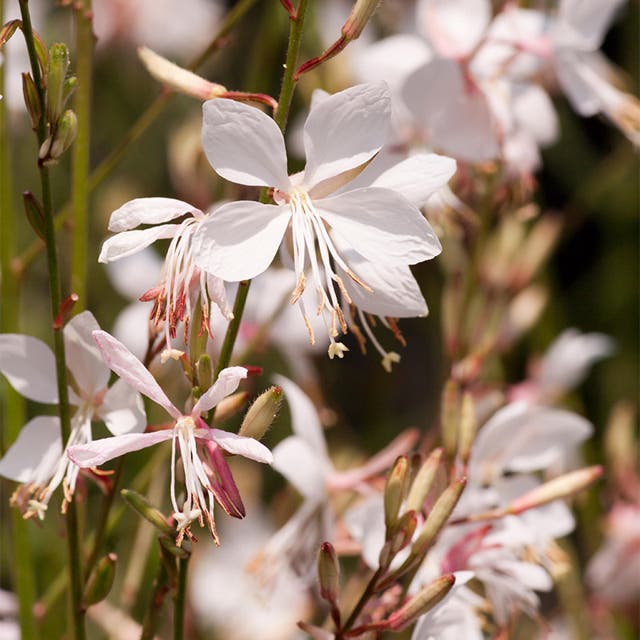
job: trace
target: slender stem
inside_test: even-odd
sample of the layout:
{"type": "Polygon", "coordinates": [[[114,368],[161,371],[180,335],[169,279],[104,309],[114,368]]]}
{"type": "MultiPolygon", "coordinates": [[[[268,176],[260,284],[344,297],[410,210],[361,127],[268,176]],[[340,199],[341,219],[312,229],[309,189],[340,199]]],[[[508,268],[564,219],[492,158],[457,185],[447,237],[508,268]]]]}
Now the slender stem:
{"type": "Polygon", "coordinates": [[[87,248],[88,244],[87,215],[89,200],[90,122],[90,115],[92,88],[92,67],[94,42],[92,29],[91,8],[91,0],[85,0],[74,5],[74,12],[76,31],[76,74],[78,81],[78,88],[75,95],[74,106],[78,124],[77,134],[72,153],[72,211],[71,290],[77,294],[79,299],[75,307],[75,311],[80,311],[87,307],[86,293],[87,289],[87,248]]]}
{"type": "Polygon", "coordinates": [[[174,629],[174,640],[183,640],[184,622],[184,613],[186,596],[187,574],[189,559],[188,557],[179,560],[178,567],[178,582],[175,600],[174,629]]]}
{"type": "MultiPolygon", "coordinates": [[[[144,133],[160,114],[175,94],[164,90],[140,116],[116,147],[107,155],[89,175],[87,187],[89,194],[93,192],[120,162],[132,144],[144,133]]],[[[211,42],[203,52],[195,58],[187,68],[194,71],[201,66],[211,54],[221,47],[225,39],[239,20],[240,20],[258,0],[242,0],[232,10],[228,12],[219,29],[211,42]]],[[[16,262],[13,270],[14,276],[19,277],[33,260],[38,256],[44,245],[43,240],[37,239],[25,250],[16,262]]],[[[66,203],[55,218],[55,229],[60,230],[72,212],[72,203],[66,203]]]]}
{"type": "MultiPolygon", "coordinates": [[[[75,501],[71,500],[67,509],[66,526],[70,579],[71,615],[73,626],[73,637],[77,640],[85,640],[84,613],[81,605],[82,595],[82,576],[81,557],[78,530],[78,519],[75,501]]],[[[44,227],[50,294],[52,322],[59,312],[62,297],[53,219],[53,209],[49,171],[47,167],[39,166],[42,195],[42,203],[44,214],[44,227]]],[[[69,439],[71,429],[64,341],[62,331],[54,329],[54,347],[58,397],[59,401],[58,405],[62,442],[66,443],[69,439]]],[[[32,72],[42,107],[42,113],[38,123],[37,134],[39,147],[44,141],[46,132],[45,88],[43,85],[36,54],[33,31],[28,6],[28,0],[20,0],[20,6],[24,35],[29,55],[32,72]]]]}
{"type": "Polygon", "coordinates": [[[170,591],[169,577],[165,568],[164,562],[160,559],[157,576],[154,581],[153,590],[150,602],[145,614],[140,640],[153,640],[157,626],[158,626],[163,603],[166,595],[170,591]]]}
{"type": "Polygon", "coordinates": [[[346,632],[349,631],[356,621],[361,612],[371,597],[375,592],[376,585],[384,572],[381,568],[378,568],[369,581],[363,593],[351,612],[347,620],[336,635],[336,640],[342,640],[346,632]]]}
{"type": "MultiPolygon", "coordinates": [[[[284,133],[296,83],[294,77],[301,41],[308,0],[301,0],[297,12],[296,17],[291,19],[288,47],[286,55],[285,68],[278,100],[278,108],[273,118],[284,133]]],[[[216,378],[222,370],[229,365],[244,309],[251,281],[247,280],[240,282],[234,303],[233,313],[234,317],[227,329],[216,368],[216,378]]],[[[260,201],[266,204],[269,200],[267,189],[263,188],[260,195],[260,201]]]]}

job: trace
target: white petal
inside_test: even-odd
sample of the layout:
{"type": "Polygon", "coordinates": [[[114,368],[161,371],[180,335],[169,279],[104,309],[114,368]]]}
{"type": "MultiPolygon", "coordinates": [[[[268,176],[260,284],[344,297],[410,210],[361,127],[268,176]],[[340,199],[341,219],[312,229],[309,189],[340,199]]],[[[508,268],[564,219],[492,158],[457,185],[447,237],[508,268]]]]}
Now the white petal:
{"type": "Polygon", "coordinates": [[[127,257],[108,263],[105,269],[108,278],[114,289],[122,296],[130,300],[138,300],[141,295],[158,284],[163,263],[158,253],[150,247],[127,257]]]}
{"type": "Polygon", "coordinates": [[[380,552],[384,544],[385,539],[384,504],[382,495],[377,493],[347,510],[344,516],[344,522],[352,538],[361,543],[361,552],[362,558],[369,567],[373,569],[378,566],[380,552]]]}
{"type": "Polygon", "coordinates": [[[421,0],[418,5],[418,29],[422,28],[424,34],[442,57],[455,58],[461,57],[471,52],[481,39],[491,19],[491,4],[489,0],[421,0]]]}
{"type": "Polygon", "coordinates": [[[164,223],[190,213],[204,215],[199,209],[188,203],[175,199],[158,197],[134,199],[128,202],[112,213],[109,222],[108,229],[113,232],[121,232],[133,229],[141,224],[155,224],[164,223]]]}
{"type": "Polygon", "coordinates": [[[206,280],[207,292],[211,301],[216,304],[221,313],[225,319],[229,320],[233,318],[232,308],[229,305],[226,289],[225,282],[223,279],[208,273],[206,275],[206,280]]]}
{"type": "Polygon", "coordinates": [[[152,375],[136,357],[120,342],[104,331],[95,331],[93,336],[106,364],[132,387],[156,402],[161,406],[174,418],[179,418],[181,414],[167,397],[152,375]]]}
{"type": "Polygon", "coordinates": [[[173,438],[173,429],[168,429],[149,433],[143,433],[125,434],[93,441],[87,444],[69,447],[67,454],[70,459],[81,468],[97,467],[112,459],[127,453],[139,450],[173,438]]]}
{"type": "Polygon", "coordinates": [[[18,334],[1,334],[0,339],[0,371],[7,379],[14,389],[27,398],[41,403],[58,403],[56,376],[55,358],[50,348],[38,339],[29,336],[18,334]]]}
{"type": "Polygon", "coordinates": [[[63,330],[67,365],[74,378],[78,388],[84,391],[90,396],[102,390],[107,386],[111,372],[103,360],[93,338],[92,332],[101,329],[91,311],[85,311],[72,318],[63,330]]]}
{"type": "Polygon", "coordinates": [[[223,369],[214,383],[199,399],[193,408],[192,415],[197,416],[217,405],[222,399],[235,391],[242,380],[247,377],[247,369],[243,367],[236,366],[223,369]]]}
{"type": "Polygon", "coordinates": [[[308,189],[322,181],[359,166],[372,158],[386,142],[390,126],[391,102],[388,88],[383,84],[366,84],[355,86],[335,94],[319,102],[311,111],[305,124],[304,141],[307,162],[302,184],[308,189]]]}
{"type": "Polygon", "coordinates": [[[142,250],[150,245],[158,239],[168,238],[172,238],[181,226],[173,224],[171,225],[161,225],[142,230],[124,231],[106,240],[103,245],[99,257],[99,262],[105,263],[132,255],[142,250]]]}
{"type": "Polygon", "coordinates": [[[318,414],[310,398],[294,383],[286,377],[274,374],[273,379],[276,384],[282,388],[289,407],[293,432],[307,442],[318,457],[325,461],[324,463],[329,464],[328,453],[323,431],[318,414]]]}
{"type": "Polygon", "coordinates": [[[273,467],[280,473],[305,497],[315,499],[322,498],[325,494],[325,471],[320,463],[316,452],[308,442],[297,436],[291,436],[280,442],[273,450],[273,467]]]}
{"type": "Polygon", "coordinates": [[[37,475],[42,478],[52,475],[55,467],[62,454],[62,449],[59,418],[42,416],[30,420],[21,430],[17,438],[0,461],[0,475],[7,478],[23,483],[28,483],[34,480],[37,470],[37,475]],[[52,473],[46,472],[48,467],[52,473]]]}
{"type": "Polygon", "coordinates": [[[554,34],[556,40],[559,44],[592,51],[599,48],[609,25],[613,19],[615,12],[626,0],[562,0],[559,4],[557,29],[554,34]]]}
{"type": "Polygon", "coordinates": [[[146,415],[142,398],[125,380],[119,378],[109,389],[104,398],[99,411],[99,415],[113,435],[119,435],[127,433],[140,433],[144,431],[146,426],[146,415]]]}
{"type": "Polygon", "coordinates": [[[203,114],[202,144],[208,160],[217,173],[226,179],[243,185],[276,187],[284,191],[289,189],[290,184],[287,172],[287,161],[283,135],[274,120],[256,108],[232,100],[217,99],[203,103],[203,114]]]}
{"type": "Polygon", "coordinates": [[[352,281],[350,277],[339,268],[341,278],[355,306],[367,312],[384,317],[400,318],[405,317],[422,317],[428,315],[428,308],[420,289],[409,267],[404,265],[385,265],[367,260],[351,249],[343,249],[340,254],[354,273],[373,289],[372,294],[352,281]]]}
{"type": "Polygon", "coordinates": [[[552,102],[546,91],[537,85],[531,84],[519,85],[514,95],[513,106],[515,121],[532,136],[539,145],[546,146],[555,142],[559,134],[559,126],[556,112],[552,102]]]}
{"type": "Polygon", "coordinates": [[[224,450],[235,455],[240,455],[249,459],[262,463],[271,464],[273,460],[273,456],[270,450],[258,441],[253,438],[246,437],[230,432],[218,429],[209,429],[207,437],[215,442],[224,450]]]}
{"type": "Polygon", "coordinates": [[[418,209],[400,195],[391,190],[372,187],[352,191],[327,199],[319,200],[314,203],[318,212],[345,241],[365,258],[385,264],[414,264],[434,257],[441,252],[441,246],[437,237],[418,209]]]}
{"type": "Polygon", "coordinates": [[[200,268],[227,281],[238,281],[252,278],[261,273],[271,264],[284,235],[291,215],[289,205],[276,206],[247,201],[240,201],[224,205],[199,226],[192,240],[193,252],[196,263],[200,268]]]}

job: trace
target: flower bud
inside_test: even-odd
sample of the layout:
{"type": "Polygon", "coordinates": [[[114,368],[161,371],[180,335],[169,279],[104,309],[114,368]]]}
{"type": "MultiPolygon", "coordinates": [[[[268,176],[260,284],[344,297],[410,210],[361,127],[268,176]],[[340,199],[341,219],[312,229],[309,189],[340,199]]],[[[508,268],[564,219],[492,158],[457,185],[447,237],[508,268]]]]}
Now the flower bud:
{"type": "Polygon", "coordinates": [[[113,584],[115,573],[115,568],[117,557],[115,553],[109,553],[98,562],[93,569],[90,575],[85,588],[82,600],[82,605],[84,609],[103,600],[109,593],[113,584]]]}
{"type": "Polygon", "coordinates": [[[436,448],[429,456],[421,466],[411,486],[406,503],[406,509],[409,511],[413,510],[417,513],[421,512],[428,494],[431,488],[442,457],[442,448],[436,448]]]}
{"type": "Polygon", "coordinates": [[[66,79],[64,83],[63,90],[63,102],[66,106],[68,100],[75,91],[77,89],[78,83],[77,77],[71,76],[66,79]]]}
{"type": "Polygon", "coordinates": [[[397,554],[408,545],[411,541],[417,525],[417,517],[415,511],[410,511],[403,514],[396,524],[395,531],[389,539],[384,544],[379,556],[379,566],[385,569],[389,566],[397,554]]]}
{"type": "Polygon", "coordinates": [[[448,459],[453,459],[457,448],[458,431],[460,418],[460,409],[461,395],[459,383],[453,379],[449,379],[446,384],[443,393],[441,411],[441,434],[445,452],[448,459]]]}
{"type": "Polygon", "coordinates": [[[421,616],[431,609],[437,604],[446,596],[453,586],[455,582],[455,576],[451,573],[438,578],[429,584],[425,586],[414,596],[405,602],[401,608],[391,614],[387,620],[388,628],[395,632],[400,631],[411,625],[421,616]]]}
{"type": "Polygon", "coordinates": [[[516,261],[512,269],[511,286],[517,290],[528,284],[547,259],[554,247],[559,237],[563,227],[561,217],[548,215],[536,222],[527,235],[525,242],[521,244],[517,253],[516,261]]]}
{"type": "Polygon", "coordinates": [[[209,389],[213,383],[213,367],[211,359],[208,354],[202,354],[198,359],[196,363],[196,371],[197,383],[201,390],[205,391],[209,389]]]}
{"type": "Polygon", "coordinates": [[[459,436],[458,449],[460,458],[465,465],[468,461],[471,453],[471,449],[474,442],[477,430],[477,421],[475,409],[475,404],[472,395],[468,392],[464,392],[462,399],[462,403],[460,415],[459,436]]]}
{"type": "Polygon", "coordinates": [[[39,121],[42,114],[42,107],[39,95],[33,79],[29,73],[24,72],[22,75],[22,85],[25,104],[31,120],[32,129],[36,130],[38,127],[39,121]]]}
{"type": "Polygon", "coordinates": [[[18,28],[21,27],[21,20],[17,19],[9,21],[3,25],[0,29],[0,48],[2,48],[6,43],[13,35],[18,28]]]}
{"type": "Polygon", "coordinates": [[[170,536],[174,535],[174,529],[168,523],[164,515],[149,502],[147,498],[136,492],[128,489],[123,489],[120,493],[127,504],[153,525],[160,531],[170,536]]]}
{"type": "Polygon", "coordinates": [[[544,505],[557,499],[570,496],[584,489],[602,476],[603,468],[599,465],[582,469],[561,475],[537,487],[516,499],[508,507],[508,513],[516,515],[526,510],[544,505]]]}
{"type": "Polygon", "coordinates": [[[59,120],[55,132],[47,158],[44,158],[43,165],[54,164],[72,144],[76,138],[78,125],[77,120],[77,116],[73,110],[66,110],[59,120]]]}
{"type": "Polygon", "coordinates": [[[341,31],[347,40],[354,40],[358,38],[371,17],[379,5],[382,0],[356,0],[355,5],[350,14],[341,31]]]}
{"type": "Polygon", "coordinates": [[[435,540],[447,521],[458,501],[466,484],[466,479],[462,479],[454,482],[448,486],[438,498],[428,515],[426,520],[419,534],[412,547],[411,556],[423,556],[435,540]]]}
{"type": "Polygon", "coordinates": [[[245,391],[241,391],[228,396],[219,402],[215,409],[213,425],[217,426],[221,424],[238,413],[246,403],[249,397],[249,393],[245,391]]]}
{"type": "Polygon", "coordinates": [[[391,538],[397,520],[401,505],[406,495],[409,481],[409,460],[407,456],[399,456],[387,477],[384,493],[384,507],[386,534],[387,539],[391,538]]]}
{"type": "Polygon", "coordinates": [[[138,55],[147,70],[157,81],[175,91],[203,101],[223,96],[228,90],[222,85],[210,82],[188,70],[182,68],[159,55],[147,47],[139,47],[138,55]]]}
{"type": "Polygon", "coordinates": [[[328,541],[321,544],[318,556],[318,562],[317,566],[320,588],[320,594],[322,598],[330,603],[335,604],[339,593],[340,583],[340,565],[334,548],[328,541]]]}
{"type": "Polygon", "coordinates": [[[68,47],[63,43],[55,43],[50,47],[49,54],[49,60],[46,77],[47,103],[46,107],[47,119],[52,126],[56,124],[63,111],[65,105],[64,98],[64,92],[66,76],[70,64],[68,47]]]}
{"type": "Polygon", "coordinates": [[[239,435],[260,440],[272,424],[279,410],[283,396],[281,387],[274,386],[265,391],[256,399],[247,412],[244,418],[239,431],[239,435]]]}
{"type": "Polygon", "coordinates": [[[30,224],[36,233],[41,239],[45,240],[45,215],[42,206],[36,197],[29,191],[25,191],[23,194],[23,203],[27,219],[30,224]]]}

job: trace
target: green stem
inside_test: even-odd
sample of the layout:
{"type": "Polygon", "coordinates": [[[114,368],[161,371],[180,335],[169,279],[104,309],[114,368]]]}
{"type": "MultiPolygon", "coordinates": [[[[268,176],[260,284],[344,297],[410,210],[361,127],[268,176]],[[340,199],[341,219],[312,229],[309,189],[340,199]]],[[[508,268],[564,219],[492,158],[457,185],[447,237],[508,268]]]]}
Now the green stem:
{"type": "Polygon", "coordinates": [[[88,235],[87,226],[89,199],[90,123],[90,115],[92,88],[92,66],[94,41],[92,29],[91,8],[91,0],[85,0],[74,5],[74,12],[76,31],[76,74],[78,81],[78,88],[75,95],[74,106],[78,124],[77,134],[72,153],[72,241],[71,264],[71,290],[77,294],[79,299],[73,311],[80,311],[87,306],[86,294],[87,290],[87,257],[88,235]]]}
{"type": "MultiPolygon", "coordinates": [[[[290,31],[285,63],[285,70],[278,99],[278,108],[275,114],[274,118],[280,129],[284,133],[296,83],[294,77],[301,41],[308,0],[301,0],[295,20],[291,20],[290,31]]],[[[234,317],[227,329],[216,368],[216,378],[222,370],[229,365],[244,309],[251,281],[247,280],[240,282],[234,303],[233,313],[234,317]]],[[[263,188],[260,195],[260,202],[265,203],[269,202],[268,192],[266,188],[263,188]]]]}
{"type": "MultiPolygon", "coordinates": [[[[85,640],[84,614],[82,610],[82,576],[81,557],[78,530],[78,517],[75,501],[71,500],[68,505],[66,521],[69,568],[70,575],[71,617],[75,640],[85,640]]],[[[44,227],[50,295],[52,322],[56,319],[59,312],[62,298],[53,220],[53,209],[49,171],[47,167],[39,166],[42,195],[42,203],[44,214],[44,227]]],[[[71,431],[70,410],[69,406],[65,350],[62,330],[54,330],[54,349],[56,364],[57,389],[59,401],[58,405],[62,442],[66,443],[69,439],[71,431]]],[[[42,82],[36,54],[33,31],[28,6],[28,0],[20,0],[20,6],[24,35],[29,55],[32,72],[42,107],[42,114],[38,123],[37,134],[39,147],[44,141],[47,129],[45,103],[45,88],[42,82]]]]}
{"type": "Polygon", "coordinates": [[[344,634],[350,630],[357,620],[357,619],[364,607],[375,592],[375,588],[377,583],[383,574],[383,570],[378,568],[369,581],[363,593],[351,612],[349,617],[336,635],[336,640],[343,640],[344,634]]]}
{"type": "Polygon", "coordinates": [[[162,560],[160,560],[157,576],[154,581],[152,596],[146,611],[140,640],[153,640],[159,621],[162,610],[162,606],[164,599],[170,588],[168,575],[162,560]]]}
{"type": "Polygon", "coordinates": [[[184,613],[186,596],[187,574],[189,559],[188,557],[179,560],[178,567],[178,582],[175,600],[174,627],[174,640],[183,640],[184,622],[184,613]]]}
{"type": "MultiPolygon", "coordinates": [[[[88,194],[92,193],[121,161],[132,144],[145,132],[161,113],[175,94],[164,90],[140,116],[117,146],[107,155],[89,175],[87,185],[88,194]]],[[[221,47],[225,39],[238,22],[258,0],[241,0],[226,16],[209,46],[186,67],[194,71],[204,63],[210,55],[221,47]]],[[[41,239],[37,239],[25,250],[16,262],[13,272],[15,276],[19,277],[45,246],[41,239]]],[[[61,209],[55,219],[55,230],[62,228],[72,211],[72,203],[68,202],[61,209]]]]}

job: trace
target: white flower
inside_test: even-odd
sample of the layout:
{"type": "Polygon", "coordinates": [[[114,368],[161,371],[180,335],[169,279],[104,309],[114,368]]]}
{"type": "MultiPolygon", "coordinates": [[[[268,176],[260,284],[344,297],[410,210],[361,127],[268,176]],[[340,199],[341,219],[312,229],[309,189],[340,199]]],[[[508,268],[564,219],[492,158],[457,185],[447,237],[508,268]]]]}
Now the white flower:
{"type": "Polygon", "coordinates": [[[203,146],[211,165],[222,177],[241,184],[272,187],[276,206],[247,201],[229,203],[217,210],[196,232],[193,243],[196,265],[230,282],[253,278],[269,267],[289,228],[297,284],[290,301],[298,304],[309,328],[307,313],[301,295],[306,285],[306,263],[310,265],[312,283],[317,299],[317,314],[323,317],[330,340],[329,355],[340,355],[346,348],[335,341],[340,329],[346,333],[347,325],[339,298],[348,304],[353,302],[346,285],[349,279],[373,301],[381,293],[396,298],[394,318],[402,315],[405,308],[404,283],[410,278],[413,292],[417,287],[407,266],[436,256],[441,250],[439,241],[416,207],[403,196],[406,183],[421,183],[425,192],[433,191],[444,184],[454,171],[455,165],[451,159],[440,158],[438,162],[447,164],[448,173],[444,182],[440,172],[435,180],[430,176],[432,156],[414,156],[398,167],[395,176],[402,179],[379,185],[375,183],[352,189],[350,183],[382,147],[386,140],[390,122],[390,98],[386,87],[379,85],[360,85],[315,101],[304,128],[304,139],[307,162],[304,172],[288,177],[284,139],[275,122],[257,109],[232,101],[220,99],[204,103],[203,146]],[[380,292],[367,282],[363,267],[370,264],[387,273],[391,283],[380,292]],[[362,262],[356,267],[338,243],[344,243],[362,262]]]}
{"type": "Polygon", "coordinates": [[[192,242],[194,233],[207,218],[205,213],[185,202],[168,198],[143,198],[130,201],[112,213],[109,223],[109,230],[117,233],[104,243],[99,258],[100,262],[106,263],[138,253],[160,238],[172,238],[166,257],[160,284],[146,292],[140,299],[144,301],[155,300],[151,316],[156,325],[164,325],[167,349],[172,350],[171,339],[176,337],[177,322],[183,322],[186,341],[192,315],[193,297],[198,295],[201,309],[201,330],[211,333],[209,324],[210,310],[210,300],[216,303],[224,317],[231,318],[232,314],[227,302],[224,284],[221,279],[199,269],[194,262],[192,242]],[[163,224],[188,215],[180,224],[163,224]],[[142,224],[156,225],[139,231],[134,228],[142,224]]]}
{"type": "MultiPolygon", "coordinates": [[[[96,348],[91,335],[99,327],[91,312],[85,311],[72,319],[63,329],[68,369],[72,377],[69,393],[71,404],[77,407],[71,422],[71,435],[65,447],[91,442],[91,420],[98,419],[104,421],[108,429],[115,435],[140,432],[145,428],[146,418],[142,401],[138,393],[122,380],[107,388],[110,372],[96,348]]],[[[39,416],[28,422],[0,462],[0,475],[21,482],[22,486],[15,492],[12,501],[23,510],[25,519],[37,515],[43,518],[53,491],[63,482],[64,491],[63,512],[74,491],[79,470],[63,452],[58,417],[39,416]]],[[[0,338],[0,370],[14,388],[28,399],[43,403],[58,403],[56,379],[55,358],[48,346],[33,337],[13,334],[2,334],[0,338]]]]}
{"type": "Polygon", "coordinates": [[[82,468],[98,466],[125,453],[142,449],[167,440],[172,440],[171,501],[179,531],[178,544],[188,534],[191,523],[197,519],[202,527],[205,521],[217,543],[217,536],[213,514],[215,500],[232,516],[242,518],[245,514],[243,504],[223,452],[240,455],[262,463],[272,463],[272,453],[256,440],[218,429],[210,429],[200,416],[213,408],[225,397],[235,391],[241,380],[247,377],[247,370],[242,367],[230,367],[222,371],[215,382],[198,400],[189,414],[182,414],[168,398],[151,374],[133,354],[121,343],[104,331],[94,331],[93,336],[107,365],[125,381],[165,409],[174,419],[173,428],[147,433],[120,435],[69,448],[68,455],[73,462],[82,468]],[[182,506],[178,507],[175,480],[177,450],[181,455],[185,481],[186,498],[182,506]]]}

